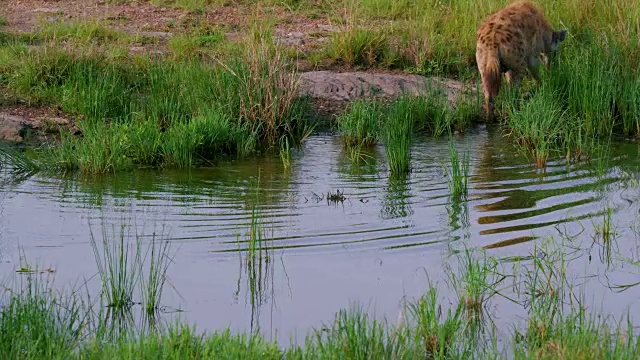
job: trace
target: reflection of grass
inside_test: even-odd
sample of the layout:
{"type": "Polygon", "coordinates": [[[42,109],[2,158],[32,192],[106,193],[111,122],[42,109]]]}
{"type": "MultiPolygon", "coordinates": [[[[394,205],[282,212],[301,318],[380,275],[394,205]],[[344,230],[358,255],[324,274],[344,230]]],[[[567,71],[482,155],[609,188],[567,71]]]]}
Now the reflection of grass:
{"type": "Polygon", "coordinates": [[[251,329],[259,329],[259,322],[260,310],[267,298],[267,293],[270,285],[273,290],[273,284],[268,283],[273,281],[273,274],[274,268],[272,256],[272,250],[270,247],[270,241],[265,235],[265,231],[262,212],[256,203],[252,207],[249,228],[244,241],[246,245],[246,249],[240,249],[241,266],[241,270],[237,285],[236,296],[239,295],[242,278],[242,272],[246,273],[248,291],[251,309],[251,329]],[[241,258],[244,252],[244,259],[241,258]]]}

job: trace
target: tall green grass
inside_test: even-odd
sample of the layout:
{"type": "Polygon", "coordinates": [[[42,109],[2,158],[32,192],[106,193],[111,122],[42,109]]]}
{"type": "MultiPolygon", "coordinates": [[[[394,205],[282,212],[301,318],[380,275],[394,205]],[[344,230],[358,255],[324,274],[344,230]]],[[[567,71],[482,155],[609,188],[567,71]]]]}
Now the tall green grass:
{"type": "Polygon", "coordinates": [[[151,242],[145,251],[142,237],[136,233],[132,235],[126,224],[122,224],[119,230],[112,226],[111,232],[103,222],[101,233],[101,240],[97,240],[91,231],[91,244],[102,286],[101,295],[107,307],[120,314],[126,314],[136,304],[140,304],[144,307],[146,314],[153,317],[159,310],[168,269],[172,261],[169,242],[157,237],[155,232],[151,238],[151,242]],[[137,294],[142,298],[136,299],[137,294]]]}
{"type": "Polygon", "coordinates": [[[469,163],[470,161],[468,153],[464,152],[462,159],[460,159],[460,155],[456,149],[452,138],[449,139],[449,148],[450,166],[445,168],[447,176],[450,197],[455,202],[466,200],[468,195],[469,169],[469,163]]]}
{"type": "Polygon", "coordinates": [[[477,258],[470,249],[465,249],[462,254],[458,256],[458,271],[452,271],[450,280],[460,299],[460,303],[471,317],[482,317],[487,301],[496,294],[497,285],[503,281],[505,277],[498,275],[497,269],[498,265],[496,259],[488,257],[483,253],[481,258],[477,258]]]}
{"type": "Polygon", "coordinates": [[[12,288],[5,288],[0,298],[0,353],[4,359],[25,359],[66,358],[71,357],[74,350],[83,340],[86,317],[81,300],[73,294],[58,293],[49,289],[50,283],[37,270],[27,274],[25,279],[19,281],[18,285],[12,288]]]}
{"type": "Polygon", "coordinates": [[[390,169],[392,174],[402,174],[410,171],[410,166],[411,148],[413,136],[413,115],[407,107],[410,100],[401,99],[393,104],[390,108],[383,127],[385,142],[385,148],[390,169]]]}
{"type": "Polygon", "coordinates": [[[374,100],[364,99],[359,99],[352,102],[345,111],[337,119],[337,128],[340,133],[345,146],[352,147],[370,147],[374,145],[378,142],[380,136],[379,131],[379,124],[381,123],[382,107],[381,103],[374,100]]]}
{"type": "Polygon", "coordinates": [[[631,135],[636,137],[639,124],[637,115],[639,98],[637,84],[640,78],[640,73],[632,66],[629,56],[625,54],[623,45],[598,34],[587,32],[580,34],[586,44],[567,43],[549,71],[543,71],[543,83],[528,90],[520,89],[506,89],[502,96],[502,103],[506,105],[506,124],[517,143],[530,154],[538,167],[544,167],[550,157],[564,155],[568,159],[589,158],[599,147],[599,143],[608,143],[611,136],[631,135]]]}
{"type": "Polygon", "coordinates": [[[531,98],[523,101],[518,98],[512,101],[507,110],[508,114],[506,122],[511,135],[519,145],[529,150],[534,162],[540,167],[544,167],[552,152],[557,151],[561,148],[558,144],[562,140],[561,136],[568,130],[571,123],[566,111],[563,111],[557,102],[557,98],[549,86],[543,86],[531,98]]]}
{"type": "MultiPolygon", "coordinates": [[[[352,147],[370,147],[378,143],[379,139],[385,139],[390,136],[388,129],[405,129],[409,127],[412,132],[424,133],[438,137],[455,130],[463,131],[472,124],[475,119],[475,105],[463,94],[454,105],[450,103],[445,93],[435,85],[428,85],[424,94],[419,96],[411,95],[404,95],[392,100],[390,104],[380,100],[370,99],[360,99],[353,101],[337,119],[337,128],[345,145],[352,147]]],[[[397,133],[408,133],[408,130],[398,130],[397,133]]]]}
{"type": "Polygon", "coordinates": [[[258,37],[246,45],[246,55],[242,58],[226,58],[209,65],[193,59],[166,62],[137,57],[133,62],[115,62],[101,54],[66,49],[53,44],[29,52],[11,48],[12,57],[7,60],[5,80],[8,91],[33,103],[58,103],[64,111],[76,115],[82,120],[77,123],[83,137],[63,135],[62,146],[53,150],[50,159],[56,167],[98,174],[128,169],[135,165],[189,167],[208,163],[222,154],[244,155],[260,148],[275,147],[285,135],[298,144],[314,130],[306,118],[306,100],[297,96],[298,77],[282,57],[281,52],[270,40],[258,37]]]}

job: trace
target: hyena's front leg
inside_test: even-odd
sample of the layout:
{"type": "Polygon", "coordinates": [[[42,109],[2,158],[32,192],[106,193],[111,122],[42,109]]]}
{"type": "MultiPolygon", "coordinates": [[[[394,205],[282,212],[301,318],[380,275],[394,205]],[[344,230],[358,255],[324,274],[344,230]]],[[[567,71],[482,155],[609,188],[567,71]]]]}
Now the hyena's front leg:
{"type": "Polygon", "coordinates": [[[539,68],[541,62],[538,56],[532,56],[528,58],[527,67],[532,76],[536,82],[537,83],[541,82],[540,81],[539,68]]]}

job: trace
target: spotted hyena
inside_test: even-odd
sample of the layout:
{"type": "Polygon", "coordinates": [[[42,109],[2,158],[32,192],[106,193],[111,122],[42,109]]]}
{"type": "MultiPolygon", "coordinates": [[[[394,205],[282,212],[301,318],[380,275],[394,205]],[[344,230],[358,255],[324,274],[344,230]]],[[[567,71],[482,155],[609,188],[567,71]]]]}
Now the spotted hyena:
{"type": "Polygon", "coordinates": [[[493,117],[494,99],[499,91],[502,73],[506,73],[506,78],[509,85],[517,85],[527,68],[535,80],[539,81],[538,69],[541,58],[547,68],[549,65],[549,58],[557,52],[559,45],[565,38],[567,30],[554,31],[540,9],[530,1],[516,1],[487,17],[477,31],[476,61],[481,77],[485,103],[485,110],[489,118],[493,117]]]}

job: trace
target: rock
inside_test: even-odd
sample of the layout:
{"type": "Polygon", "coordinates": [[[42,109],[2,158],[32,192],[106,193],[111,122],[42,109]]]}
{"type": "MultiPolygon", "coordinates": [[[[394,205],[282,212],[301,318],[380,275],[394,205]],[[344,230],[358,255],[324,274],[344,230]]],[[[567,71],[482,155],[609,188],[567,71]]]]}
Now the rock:
{"type": "Polygon", "coordinates": [[[25,122],[26,124],[25,118],[19,116],[0,113],[0,140],[4,140],[17,143],[21,143],[23,140],[22,134],[23,134],[26,127],[25,122]]]}
{"type": "Polygon", "coordinates": [[[405,94],[419,95],[428,93],[434,87],[444,90],[450,102],[455,102],[466,88],[463,83],[455,80],[433,77],[429,78],[413,74],[394,74],[359,72],[348,72],[340,73],[328,71],[313,71],[300,74],[300,94],[327,101],[348,101],[353,99],[374,96],[385,98],[393,98],[405,94]]]}
{"type": "Polygon", "coordinates": [[[146,51],[146,49],[142,46],[131,46],[129,49],[130,52],[137,53],[141,53],[146,51]]]}
{"type": "Polygon", "coordinates": [[[47,13],[60,13],[63,11],[59,8],[37,8],[33,10],[32,11],[32,12],[47,13]]]}
{"type": "Polygon", "coordinates": [[[70,123],[70,121],[68,119],[59,117],[49,117],[51,118],[47,118],[50,123],[52,123],[56,125],[64,126],[68,126],[70,123]]]}
{"type": "Polygon", "coordinates": [[[137,33],[142,36],[153,37],[162,39],[166,39],[172,36],[172,33],[168,32],[152,31],[141,31],[137,33]]]}
{"type": "Polygon", "coordinates": [[[285,33],[285,31],[281,29],[276,29],[276,37],[279,44],[286,46],[297,46],[302,45],[305,43],[304,39],[306,35],[301,32],[293,32],[285,33]]]}
{"type": "Polygon", "coordinates": [[[75,126],[70,119],[54,115],[52,117],[49,111],[45,112],[41,109],[30,109],[33,111],[23,111],[26,109],[17,108],[7,111],[0,111],[0,140],[3,140],[16,143],[25,143],[31,145],[41,144],[56,139],[60,129],[65,129],[73,132],[75,126]]]}
{"type": "Polygon", "coordinates": [[[317,28],[324,31],[330,32],[334,32],[339,31],[339,29],[331,25],[327,24],[317,24],[317,28]]]}

